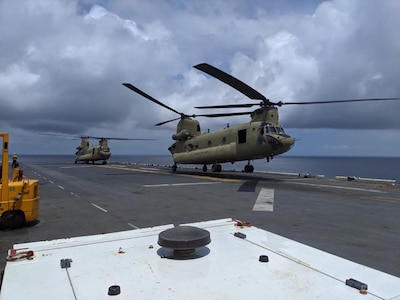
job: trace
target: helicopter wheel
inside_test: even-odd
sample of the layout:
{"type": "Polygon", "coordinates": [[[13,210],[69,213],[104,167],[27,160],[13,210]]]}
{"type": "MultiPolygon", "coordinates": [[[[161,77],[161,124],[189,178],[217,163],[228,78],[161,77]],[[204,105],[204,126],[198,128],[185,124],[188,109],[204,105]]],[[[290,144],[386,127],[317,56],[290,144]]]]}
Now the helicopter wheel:
{"type": "Polygon", "coordinates": [[[204,165],[203,168],[203,172],[206,172],[207,170],[207,165],[204,165]]]}
{"type": "Polygon", "coordinates": [[[107,161],[105,160],[101,163],[104,165],[108,164],[107,163],[107,161]]]}
{"type": "Polygon", "coordinates": [[[215,164],[213,165],[212,166],[212,172],[221,172],[222,168],[223,167],[219,164],[215,164]]]}
{"type": "Polygon", "coordinates": [[[177,168],[177,166],[175,163],[172,167],[172,171],[175,172],[176,172],[177,168]]]}
{"type": "Polygon", "coordinates": [[[247,173],[253,173],[254,169],[254,166],[249,164],[244,167],[244,171],[247,173]]]}

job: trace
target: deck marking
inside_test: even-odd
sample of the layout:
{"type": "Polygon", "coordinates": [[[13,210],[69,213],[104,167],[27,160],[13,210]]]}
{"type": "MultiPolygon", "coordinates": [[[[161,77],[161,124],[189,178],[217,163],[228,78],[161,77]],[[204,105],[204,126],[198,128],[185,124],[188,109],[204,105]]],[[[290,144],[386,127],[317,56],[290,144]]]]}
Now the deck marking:
{"type": "Polygon", "coordinates": [[[49,179],[49,183],[54,184],[54,182],[50,180],[49,179]]]}
{"type": "Polygon", "coordinates": [[[152,185],[143,185],[143,187],[166,187],[171,185],[169,184],[156,184],[152,185]]]}
{"type": "Polygon", "coordinates": [[[274,189],[270,189],[262,188],[259,193],[255,203],[253,207],[253,211],[268,211],[272,212],[273,211],[274,199],[274,189]]]}
{"type": "Polygon", "coordinates": [[[92,166],[89,165],[85,165],[81,166],[62,166],[59,168],[64,169],[79,168],[88,168],[92,166]]]}
{"type": "Polygon", "coordinates": [[[131,223],[127,223],[129,226],[135,229],[140,229],[140,227],[138,227],[131,223]]]}
{"type": "Polygon", "coordinates": [[[105,209],[99,206],[94,203],[91,203],[92,205],[102,211],[107,213],[108,211],[105,209]]]}
{"type": "Polygon", "coordinates": [[[59,188],[63,190],[64,190],[64,187],[60,185],[58,185],[59,188]]]}
{"type": "Polygon", "coordinates": [[[157,168],[143,167],[139,167],[139,169],[144,170],[149,170],[158,171],[161,169],[157,168]]]}
{"type": "Polygon", "coordinates": [[[371,189],[358,188],[352,187],[336,186],[332,185],[314,184],[308,183],[294,182],[290,182],[293,184],[309,186],[313,186],[329,188],[340,189],[347,190],[362,191],[380,193],[388,193],[385,191],[383,191],[371,189]]]}
{"type": "MultiPolygon", "coordinates": [[[[198,175],[194,175],[179,173],[175,173],[175,175],[185,177],[189,177],[198,179],[201,176],[202,179],[206,179],[216,181],[232,183],[239,183],[243,181],[244,180],[239,179],[221,178],[216,178],[211,176],[198,175]]],[[[132,168],[118,166],[118,167],[110,165],[95,165],[93,166],[107,168],[124,170],[137,172],[150,173],[154,173],[163,174],[163,172],[159,169],[150,169],[136,168],[130,167],[132,168]]]]}
{"type": "Polygon", "coordinates": [[[195,183],[184,183],[166,184],[161,184],[147,185],[143,185],[143,187],[159,187],[176,186],[183,186],[200,185],[207,185],[221,183],[219,182],[199,182],[195,183]]]}

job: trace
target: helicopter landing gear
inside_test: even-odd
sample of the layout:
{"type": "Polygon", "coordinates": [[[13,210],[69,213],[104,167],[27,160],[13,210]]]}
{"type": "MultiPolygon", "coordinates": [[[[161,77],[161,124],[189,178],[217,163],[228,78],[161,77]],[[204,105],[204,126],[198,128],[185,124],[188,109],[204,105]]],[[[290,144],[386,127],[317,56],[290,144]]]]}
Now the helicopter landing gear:
{"type": "Polygon", "coordinates": [[[208,165],[204,164],[202,169],[204,173],[205,172],[207,171],[207,166],[208,165]]]}
{"type": "Polygon", "coordinates": [[[244,172],[249,173],[253,173],[254,169],[254,166],[250,164],[246,164],[248,165],[245,165],[244,170],[244,172]]]}
{"type": "Polygon", "coordinates": [[[177,168],[177,166],[175,163],[172,167],[172,171],[175,172],[176,172],[177,168]]]}
{"type": "Polygon", "coordinates": [[[221,172],[222,168],[223,167],[219,164],[213,164],[212,167],[212,172],[221,172]]]}
{"type": "Polygon", "coordinates": [[[101,163],[104,165],[108,164],[107,163],[107,161],[105,160],[101,163]]]}

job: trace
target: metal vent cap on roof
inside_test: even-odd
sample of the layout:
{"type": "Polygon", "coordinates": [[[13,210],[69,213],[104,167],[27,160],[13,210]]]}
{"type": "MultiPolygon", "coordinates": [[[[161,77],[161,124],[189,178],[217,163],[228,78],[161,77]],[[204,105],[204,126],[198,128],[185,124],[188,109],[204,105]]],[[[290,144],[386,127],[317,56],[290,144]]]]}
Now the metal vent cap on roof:
{"type": "Polygon", "coordinates": [[[191,226],[176,226],[176,227],[165,230],[160,233],[158,237],[158,244],[163,247],[173,249],[173,257],[165,256],[163,254],[163,257],[175,258],[186,257],[195,255],[196,248],[200,248],[205,246],[211,242],[210,234],[207,230],[191,226]]]}

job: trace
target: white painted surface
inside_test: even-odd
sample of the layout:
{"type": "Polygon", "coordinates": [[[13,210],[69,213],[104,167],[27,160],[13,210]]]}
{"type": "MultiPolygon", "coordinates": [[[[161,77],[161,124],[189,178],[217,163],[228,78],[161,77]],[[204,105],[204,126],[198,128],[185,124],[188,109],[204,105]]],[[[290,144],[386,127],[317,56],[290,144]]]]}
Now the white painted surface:
{"type": "Polygon", "coordinates": [[[272,189],[262,188],[259,193],[254,206],[253,207],[253,211],[267,211],[271,212],[273,211],[274,201],[274,189],[272,189]]]}
{"type": "Polygon", "coordinates": [[[13,245],[15,249],[27,248],[35,252],[35,259],[12,262],[7,262],[0,299],[140,299],[347,299],[393,299],[400,296],[400,278],[395,277],[349,261],[254,227],[238,227],[231,218],[185,225],[190,225],[206,229],[211,233],[211,243],[196,252],[209,254],[196,259],[184,260],[161,258],[157,252],[164,250],[157,243],[159,233],[174,226],[170,225],[99,235],[13,245]],[[345,285],[345,279],[353,278],[368,284],[368,291],[366,295],[360,294],[358,290],[345,285]],[[117,296],[107,296],[108,288],[113,285],[119,285],[122,293],[117,296]],[[65,269],[60,268],[60,259],[72,259],[71,268],[65,269]],[[265,263],[259,262],[259,255],[267,255],[270,260],[265,263]],[[234,236],[236,231],[245,234],[247,238],[243,239],[234,236]]]}

